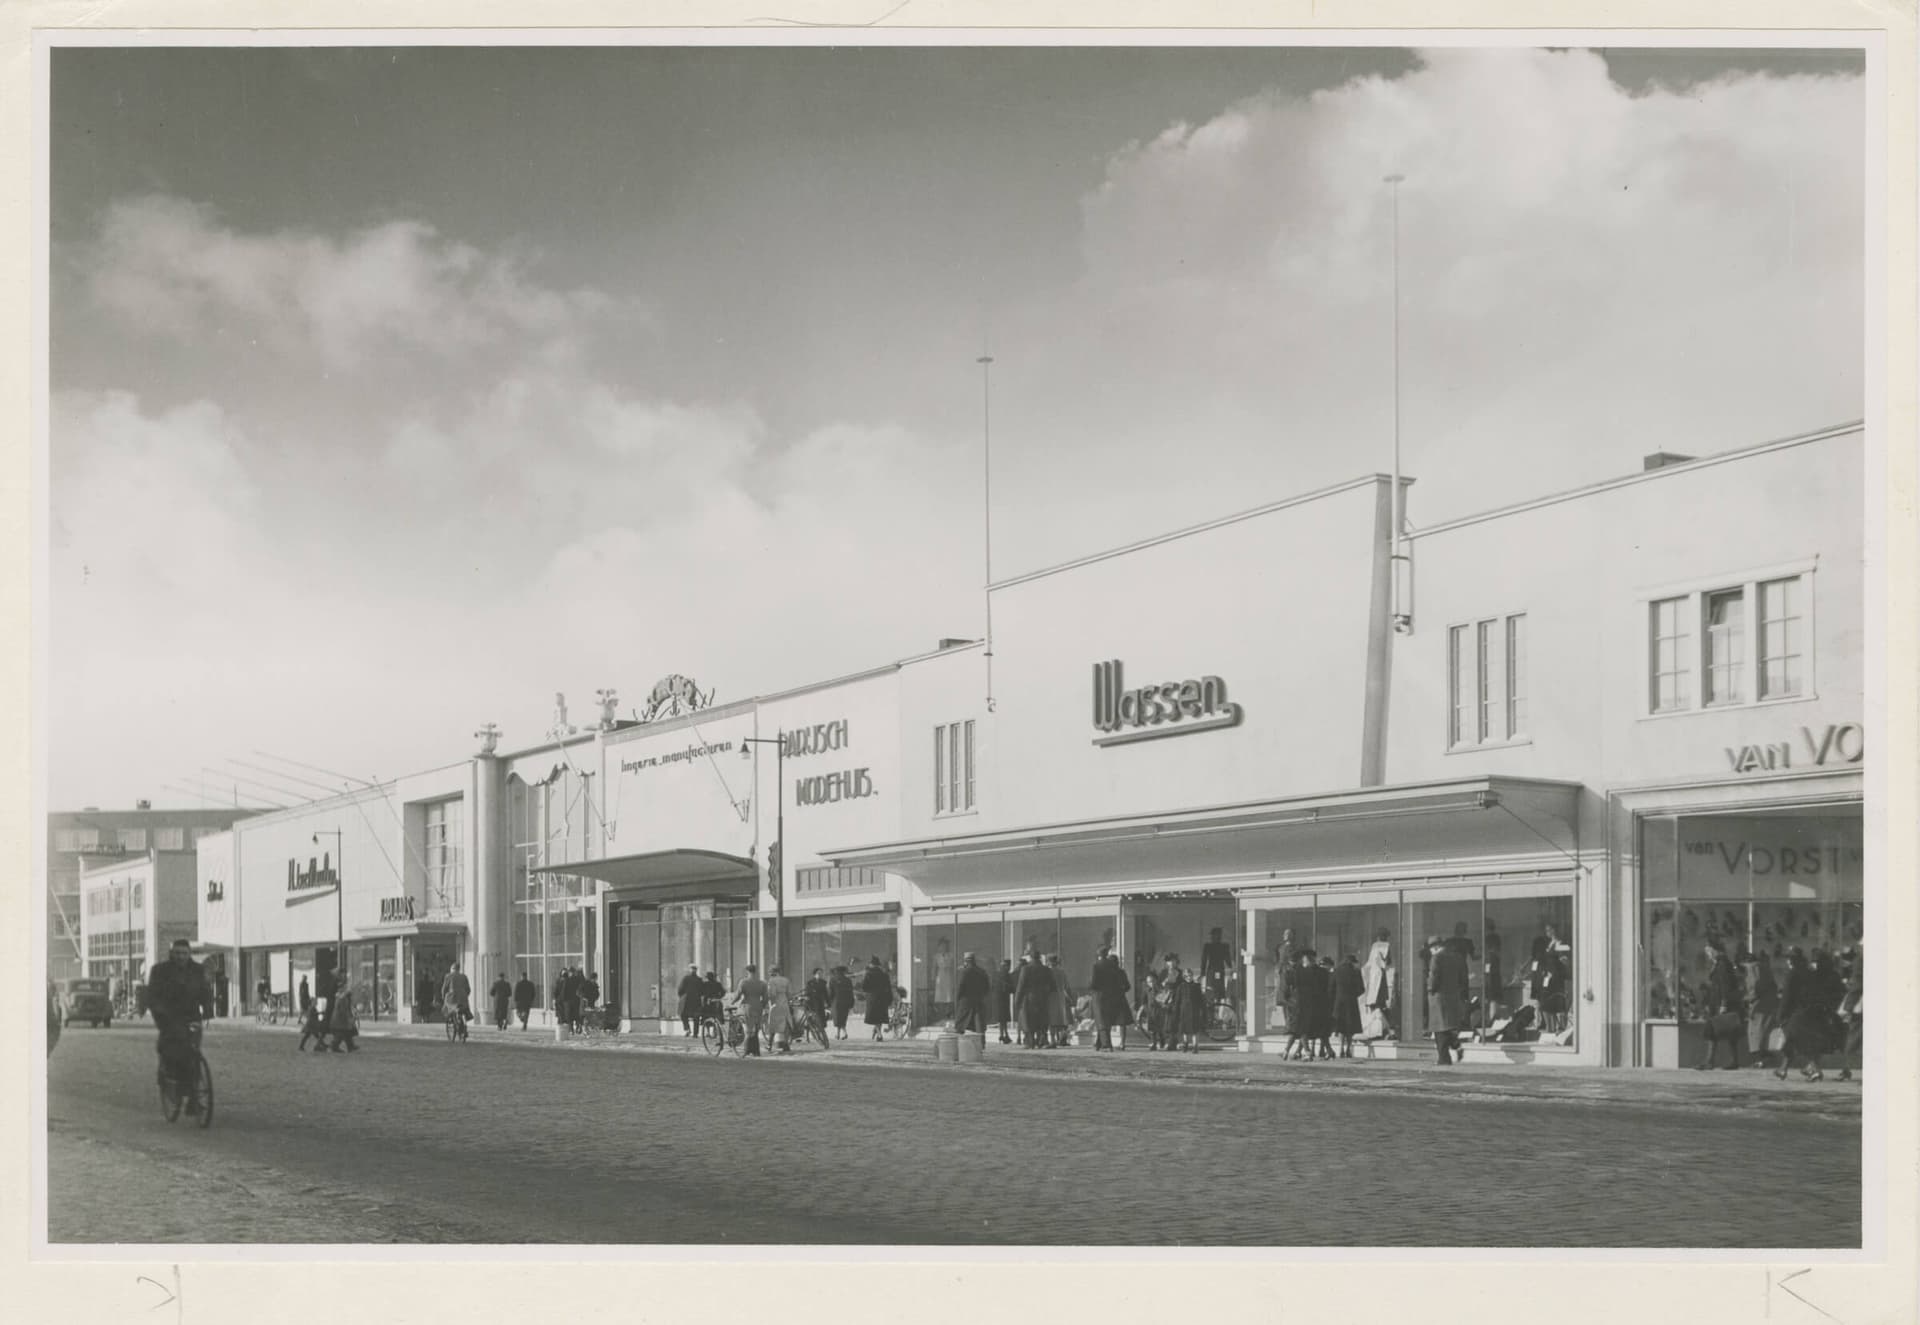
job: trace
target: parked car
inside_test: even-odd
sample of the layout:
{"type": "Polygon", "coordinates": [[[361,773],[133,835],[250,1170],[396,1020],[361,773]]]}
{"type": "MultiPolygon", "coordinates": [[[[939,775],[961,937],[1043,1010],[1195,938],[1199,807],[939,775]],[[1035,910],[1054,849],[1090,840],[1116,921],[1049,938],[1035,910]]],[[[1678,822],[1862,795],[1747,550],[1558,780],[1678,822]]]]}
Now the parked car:
{"type": "Polygon", "coordinates": [[[70,1025],[76,1021],[86,1021],[97,1027],[110,1026],[115,1013],[109,995],[109,983],[106,979],[76,978],[63,983],[63,1025],[70,1025]]]}

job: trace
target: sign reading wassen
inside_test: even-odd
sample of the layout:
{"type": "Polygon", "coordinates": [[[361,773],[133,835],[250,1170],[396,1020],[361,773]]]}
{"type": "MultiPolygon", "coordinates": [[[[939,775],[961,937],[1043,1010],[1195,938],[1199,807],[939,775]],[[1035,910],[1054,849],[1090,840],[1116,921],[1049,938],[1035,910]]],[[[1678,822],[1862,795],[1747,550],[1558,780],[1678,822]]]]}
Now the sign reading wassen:
{"type": "Polygon", "coordinates": [[[1121,660],[1112,660],[1093,664],[1093,726],[1106,734],[1092,740],[1097,747],[1235,726],[1241,721],[1241,706],[1228,700],[1226,683],[1218,676],[1163,682],[1131,689],[1125,686],[1121,660]]]}

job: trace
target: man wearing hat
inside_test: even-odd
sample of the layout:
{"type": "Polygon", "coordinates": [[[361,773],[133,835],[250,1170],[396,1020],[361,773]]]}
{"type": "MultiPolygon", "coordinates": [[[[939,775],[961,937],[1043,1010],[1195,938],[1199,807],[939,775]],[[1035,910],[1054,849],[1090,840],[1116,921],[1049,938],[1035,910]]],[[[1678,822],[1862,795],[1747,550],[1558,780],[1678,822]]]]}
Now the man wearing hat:
{"type": "MultiPolygon", "coordinates": [[[[213,1014],[213,994],[202,967],[191,958],[190,943],[184,939],[174,940],[167,960],[150,973],[146,987],[146,1002],[158,1032],[157,1052],[166,1071],[176,1080],[192,1085],[193,1024],[213,1014]]],[[[190,1093],[185,1106],[189,1114],[199,1114],[202,1103],[190,1093]]]]}

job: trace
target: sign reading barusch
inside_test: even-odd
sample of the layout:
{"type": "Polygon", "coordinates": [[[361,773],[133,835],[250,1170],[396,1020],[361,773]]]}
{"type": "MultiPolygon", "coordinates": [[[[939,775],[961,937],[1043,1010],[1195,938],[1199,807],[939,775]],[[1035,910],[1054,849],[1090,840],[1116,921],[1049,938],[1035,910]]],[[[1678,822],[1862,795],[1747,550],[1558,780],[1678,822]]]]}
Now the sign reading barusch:
{"type": "Polygon", "coordinates": [[[1130,689],[1125,686],[1122,661],[1112,660],[1093,664],[1093,724],[1096,730],[1108,734],[1093,738],[1098,747],[1236,726],[1242,719],[1241,707],[1228,699],[1226,682],[1217,676],[1162,682],[1130,689]]]}

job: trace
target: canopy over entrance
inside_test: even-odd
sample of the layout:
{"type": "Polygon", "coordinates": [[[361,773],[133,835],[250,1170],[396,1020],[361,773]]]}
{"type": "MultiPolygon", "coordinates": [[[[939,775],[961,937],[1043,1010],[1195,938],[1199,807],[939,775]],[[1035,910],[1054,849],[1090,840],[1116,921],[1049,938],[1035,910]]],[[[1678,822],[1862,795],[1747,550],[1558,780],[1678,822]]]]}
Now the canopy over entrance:
{"type": "Polygon", "coordinates": [[[822,855],[837,866],[879,868],[908,878],[944,900],[988,900],[1041,886],[1061,897],[1073,892],[1134,892],[1226,886],[1243,888],[1325,869],[1388,869],[1401,862],[1430,871],[1517,855],[1556,856],[1570,865],[1577,849],[1579,783],[1485,776],[1319,794],[1169,813],[1118,817],[824,851],[822,855]]]}
{"type": "Polygon", "coordinates": [[[533,868],[531,874],[569,875],[603,881],[616,900],[660,903],[701,900],[752,902],[758,890],[758,873],[753,860],[721,852],[693,849],[671,849],[623,856],[555,864],[533,868]]]}

